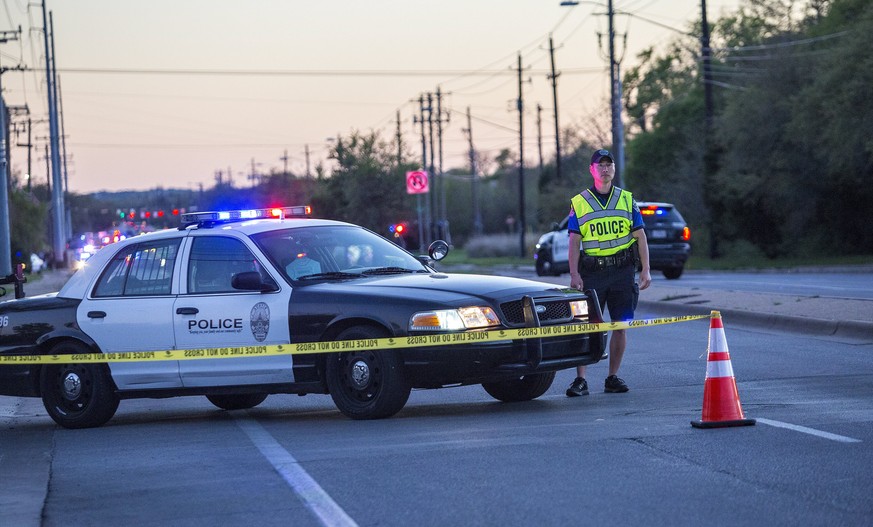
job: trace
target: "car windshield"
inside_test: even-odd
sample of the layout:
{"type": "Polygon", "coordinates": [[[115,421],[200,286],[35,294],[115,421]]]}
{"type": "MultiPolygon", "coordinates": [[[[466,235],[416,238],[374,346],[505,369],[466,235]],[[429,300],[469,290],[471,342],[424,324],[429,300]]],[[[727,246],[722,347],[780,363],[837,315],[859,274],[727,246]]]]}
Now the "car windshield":
{"type": "Polygon", "coordinates": [[[349,225],[304,227],[265,232],[252,236],[254,241],[281,272],[291,281],[305,281],[355,278],[365,276],[429,272],[425,266],[412,255],[386,239],[363,228],[349,225]]]}

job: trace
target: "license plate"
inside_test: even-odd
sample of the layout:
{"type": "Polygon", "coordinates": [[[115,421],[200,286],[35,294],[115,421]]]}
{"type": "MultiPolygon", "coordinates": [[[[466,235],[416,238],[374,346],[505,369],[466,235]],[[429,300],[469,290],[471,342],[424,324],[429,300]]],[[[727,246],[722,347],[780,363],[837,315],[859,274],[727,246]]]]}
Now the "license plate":
{"type": "Polygon", "coordinates": [[[655,229],[657,230],[652,230],[651,234],[653,239],[664,239],[668,236],[667,235],[666,231],[661,229],[655,229]]]}

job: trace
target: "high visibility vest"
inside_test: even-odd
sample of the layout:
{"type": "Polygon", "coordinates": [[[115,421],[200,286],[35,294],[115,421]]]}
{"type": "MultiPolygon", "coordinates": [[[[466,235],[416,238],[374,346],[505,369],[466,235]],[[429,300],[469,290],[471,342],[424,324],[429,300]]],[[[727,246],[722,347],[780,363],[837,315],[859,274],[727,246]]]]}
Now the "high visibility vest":
{"type": "Polygon", "coordinates": [[[571,202],[580,226],[581,238],[581,249],[583,253],[592,256],[607,256],[615,254],[629,247],[636,241],[631,232],[633,221],[633,198],[631,193],[613,186],[606,206],[602,205],[588,188],[572,198],[571,202]]]}

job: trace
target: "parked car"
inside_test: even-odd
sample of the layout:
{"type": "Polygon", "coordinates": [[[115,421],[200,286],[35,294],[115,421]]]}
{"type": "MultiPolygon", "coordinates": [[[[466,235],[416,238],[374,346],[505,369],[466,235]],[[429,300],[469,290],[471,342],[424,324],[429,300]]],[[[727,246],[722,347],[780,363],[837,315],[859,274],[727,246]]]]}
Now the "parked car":
{"type": "Polygon", "coordinates": [[[438,273],[432,266],[449,251],[446,242],[434,242],[428,256],[415,256],[381,236],[354,224],[305,217],[306,206],[280,209],[187,213],[181,227],[120,240],[97,251],[59,292],[0,302],[0,358],[10,355],[48,356],[45,362],[0,364],[0,395],[41,398],[50,417],[67,429],[100,426],[113,417],[121,399],[200,395],[224,410],[257,407],[270,393],[329,394],[340,412],[354,419],[385,418],[401,410],[413,389],[481,384],[487,393],[501,401],[527,401],[545,394],[559,370],[599,362],[605,349],[606,333],[559,332],[535,339],[500,337],[504,330],[603,322],[596,296],[540,282],[509,277],[438,273]],[[323,353],[320,344],[348,341],[371,342],[410,340],[411,348],[363,348],[323,353]],[[148,361],[87,362],[86,355],[131,352],[148,361]],[[246,350],[246,357],[171,360],[173,350],[190,351],[196,357],[217,357],[231,348],[246,350]],[[266,348],[290,345],[305,348],[306,354],[267,353],[266,348]],[[462,336],[471,338],[452,346],[434,344],[462,336]]]}
{"type": "MultiPolygon", "coordinates": [[[[690,229],[682,216],[673,204],[661,202],[637,202],[644,221],[649,250],[650,266],[653,271],[661,271],[667,279],[678,279],[682,274],[691,251],[690,236],[690,229]]],[[[534,252],[534,259],[537,276],[558,276],[569,271],[568,257],[569,241],[567,230],[568,217],[559,222],[554,223],[551,230],[540,237],[534,252]]]]}

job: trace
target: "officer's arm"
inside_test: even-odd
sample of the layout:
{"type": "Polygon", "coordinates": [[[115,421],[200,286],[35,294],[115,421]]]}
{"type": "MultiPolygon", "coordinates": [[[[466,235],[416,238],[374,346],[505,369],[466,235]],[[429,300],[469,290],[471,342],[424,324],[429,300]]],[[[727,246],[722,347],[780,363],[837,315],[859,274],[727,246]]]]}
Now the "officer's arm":
{"type": "Polygon", "coordinates": [[[568,258],[569,270],[571,279],[570,286],[581,290],[582,284],[582,280],[579,271],[579,264],[581,244],[581,235],[577,233],[571,232],[569,235],[569,241],[568,258]]]}
{"type": "Polygon", "coordinates": [[[632,233],[639,247],[639,253],[641,262],[640,281],[639,283],[640,289],[645,289],[651,284],[651,278],[649,252],[645,231],[643,228],[639,228],[632,233]]]}

